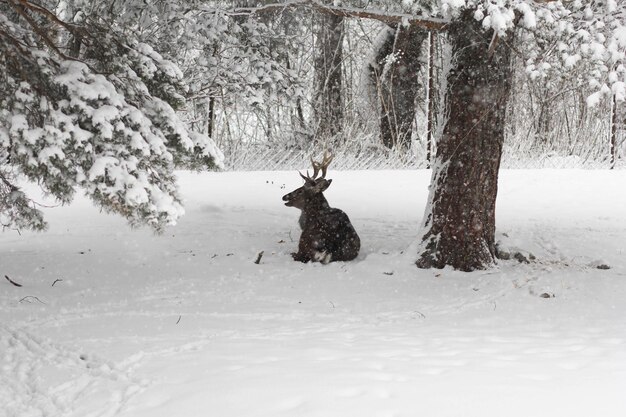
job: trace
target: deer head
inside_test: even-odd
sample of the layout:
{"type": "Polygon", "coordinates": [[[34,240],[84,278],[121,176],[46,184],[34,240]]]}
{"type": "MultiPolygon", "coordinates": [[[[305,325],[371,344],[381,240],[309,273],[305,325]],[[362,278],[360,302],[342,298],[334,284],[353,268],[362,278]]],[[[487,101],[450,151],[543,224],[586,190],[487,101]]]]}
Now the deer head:
{"type": "Polygon", "coordinates": [[[313,175],[311,176],[307,170],[306,176],[300,173],[305,182],[303,186],[282,197],[286,206],[294,207],[303,210],[312,204],[326,202],[322,194],[330,185],[332,181],[325,178],[328,167],[334,156],[325,151],[321,162],[315,162],[311,156],[311,161],[313,168],[313,175]],[[320,171],[322,175],[318,178],[320,171]]]}

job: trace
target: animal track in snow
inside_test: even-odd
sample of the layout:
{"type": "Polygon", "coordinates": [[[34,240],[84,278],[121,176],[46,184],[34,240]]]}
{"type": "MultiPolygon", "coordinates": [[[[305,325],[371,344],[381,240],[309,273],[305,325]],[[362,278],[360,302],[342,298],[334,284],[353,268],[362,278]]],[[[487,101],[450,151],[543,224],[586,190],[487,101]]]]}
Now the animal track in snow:
{"type": "Polygon", "coordinates": [[[0,326],[0,364],[0,400],[7,417],[18,417],[29,415],[57,416],[66,414],[72,411],[79,400],[101,383],[115,389],[104,408],[106,410],[117,410],[133,395],[141,391],[145,386],[145,382],[136,380],[129,376],[127,372],[91,354],[87,354],[70,347],[53,343],[45,338],[33,335],[23,330],[0,326]]]}

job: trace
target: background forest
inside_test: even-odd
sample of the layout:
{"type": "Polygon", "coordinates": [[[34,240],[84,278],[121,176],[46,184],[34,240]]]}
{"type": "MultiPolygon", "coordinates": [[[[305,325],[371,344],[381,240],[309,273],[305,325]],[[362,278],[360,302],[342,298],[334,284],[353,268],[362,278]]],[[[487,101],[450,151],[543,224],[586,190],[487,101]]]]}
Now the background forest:
{"type": "MultiPolygon", "coordinates": [[[[450,53],[445,32],[414,29],[392,19],[412,10],[394,1],[339,2],[344,16],[338,16],[316,7],[273,7],[273,1],[215,2],[216,9],[205,13],[200,28],[186,26],[179,30],[186,33],[203,32],[203,48],[198,48],[198,39],[172,38],[170,30],[159,50],[176,51],[175,58],[190,83],[190,101],[185,111],[185,119],[196,128],[209,134],[224,152],[226,168],[236,170],[292,169],[305,167],[310,153],[329,146],[343,157],[336,158],[337,168],[405,168],[426,167],[436,145],[432,136],[441,128],[443,91],[450,53]],[[378,14],[358,14],[353,11],[377,9],[378,14]]],[[[513,168],[560,167],[609,167],[620,164],[624,134],[624,115],[611,97],[606,97],[589,107],[587,99],[594,91],[587,78],[591,65],[557,65],[560,38],[547,36],[538,43],[528,41],[522,28],[518,28],[519,35],[512,41],[514,82],[508,108],[503,167],[513,168]],[[541,60],[539,72],[525,64],[539,56],[541,60]]],[[[165,30],[153,23],[149,36],[165,30]]],[[[170,21],[179,20],[172,9],[170,21]]]]}
{"type": "MultiPolygon", "coordinates": [[[[10,45],[11,21],[19,18],[18,6],[29,12],[35,37],[45,36],[44,46],[70,57],[106,62],[106,50],[116,38],[131,45],[145,45],[142,59],[166,60],[176,65],[154,76],[149,70],[139,76],[152,78],[146,87],[180,95],[168,99],[190,129],[208,135],[225,154],[225,168],[233,170],[291,169],[304,167],[311,153],[330,146],[338,155],[335,168],[407,168],[426,167],[436,145],[432,135],[441,130],[444,111],[442,101],[450,50],[442,25],[425,28],[407,24],[409,16],[427,15],[437,2],[387,1],[283,2],[243,0],[229,1],[101,1],[74,0],[34,2],[0,0],[3,50],[10,45]],[[37,3],[54,13],[37,11],[37,3]],[[88,40],[100,37],[100,46],[88,40]]],[[[578,59],[556,64],[569,34],[545,36],[538,42],[528,42],[536,33],[519,25],[509,47],[513,50],[514,83],[507,110],[506,137],[503,154],[503,167],[516,168],[547,167],[610,167],[621,164],[624,123],[623,107],[607,94],[590,106],[586,99],[595,91],[588,79],[591,65],[574,65],[578,59]]],[[[4,71],[12,71],[4,55],[0,62],[4,71]]],[[[134,66],[126,62],[118,53],[117,64],[134,66]]],[[[135,60],[137,65],[155,65],[135,60]]]]}
{"type": "MultiPolygon", "coordinates": [[[[259,61],[259,55],[267,59],[264,69],[256,69],[251,72],[277,78],[260,83],[254,91],[229,91],[221,85],[213,85],[212,94],[195,100],[192,119],[208,129],[226,155],[226,167],[237,170],[293,169],[305,166],[309,154],[327,144],[343,156],[337,162],[347,169],[370,168],[425,168],[436,145],[431,133],[442,128],[442,94],[449,57],[447,38],[438,31],[426,32],[371,18],[355,16],[331,19],[312,9],[287,8],[259,14],[247,23],[263,28],[260,45],[247,49],[248,55],[220,56],[217,68],[248,57],[247,68],[259,61]],[[316,98],[327,85],[335,82],[337,94],[334,118],[315,114],[316,98]],[[297,94],[279,95],[272,90],[282,82],[288,82],[297,94]],[[323,124],[329,120],[337,120],[336,133],[328,135],[323,124]],[[325,35],[329,30],[340,34],[329,42],[325,35]],[[322,63],[330,57],[334,60],[329,71],[322,63]],[[265,45],[278,59],[263,53],[265,45]]],[[[610,167],[623,165],[621,145],[624,141],[624,117],[620,104],[607,97],[590,107],[586,100],[593,93],[586,76],[591,67],[583,65],[566,70],[553,63],[543,62],[540,75],[525,65],[533,57],[540,56],[549,62],[556,53],[560,38],[547,39],[538,45],[526,41],[519,35],[511,46],[513,50],[514,83],[507,111],[507,124],[502,166],[506,168],[610,167]]],[[[374,6],[398,13],[397,2],[377,2],[374,6]]],[[[217,49],[242,51],[223,43],[217,49]]],[[[372,6],[373,2],[361,2],[362,7],[372,6]]]]}

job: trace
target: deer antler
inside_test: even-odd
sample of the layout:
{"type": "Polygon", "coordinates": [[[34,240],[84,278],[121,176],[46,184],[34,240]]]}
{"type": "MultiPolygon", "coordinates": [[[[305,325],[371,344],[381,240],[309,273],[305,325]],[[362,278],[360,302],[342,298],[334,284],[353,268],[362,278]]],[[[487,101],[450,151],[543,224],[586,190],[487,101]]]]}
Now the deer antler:
{"type": "Polygon", "coordinates": [[[326,150],[324,153],[323,158],[321,162],[315,162],[311,156],[311,160],[314,170],[313,178],[316,178],[321,169],[322,175],[320,178],[325,178],[328,166],[335,156],[331,154],[326,150]]]}
{"type": "Polygon", "coordinates": [[[307,169],[307,173],[306,178],[304,175],[300,174],[305,180],[315,180],[320,172],[321,170],[322,176],[319,178],[325,178],[328,166],[335,156],[333,155],[326,150],[324,152],[323,158],[321,162],[317,162],[311,157],[310,159],[312,164],[313,170],[313,174],[314,175],[310,176],[307,169]]]}

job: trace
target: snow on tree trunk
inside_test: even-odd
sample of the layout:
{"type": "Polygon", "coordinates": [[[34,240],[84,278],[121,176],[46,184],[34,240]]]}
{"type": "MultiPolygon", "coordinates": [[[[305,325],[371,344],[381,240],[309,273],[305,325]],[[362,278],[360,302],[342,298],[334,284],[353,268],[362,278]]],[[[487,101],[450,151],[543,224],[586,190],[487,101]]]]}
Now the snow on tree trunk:
{"type": "Polygon", "coordinates": [[[446,96],[448,119],[438,144],[428,205],[424,219],[424,231],[417,266],[421,268],[441,268],[448,266],[465,271],[489,268],[495,261],[495,208],[498,176],[504,136],[505,110],[510,91],[512,74],[510,49],[504,41],[493,36],[493,30],[485,31],[469,9],[450,28],[449,36],[452,47],[453,64],[448,77],[446,96]]]}
{"type": "Polygon", "coordinates": [[[319,25],[315,61],[315,90],[314,107],[315,124],[317,128],[316,137],[323,141],[333,138],[341,132],[344,118],[342,88],[343,83],[342,74],[344,23],[344,17],[328,14],[321,14],[318,21],[319,25]]]}
{"type": "Polygon", "coordinates": [[[375,66],[370,69],[377,88],[380,107],[380,131],[382,144],[390,149],[396,146],[409,147],[411,138],[416,109],[416,102],[419,91],[419,79],[422,62],[421,46],[427,36],[428,32],[418,26],[400,27],[385,32],[385,38],[381,44],[376,56],[375,66]]]}

